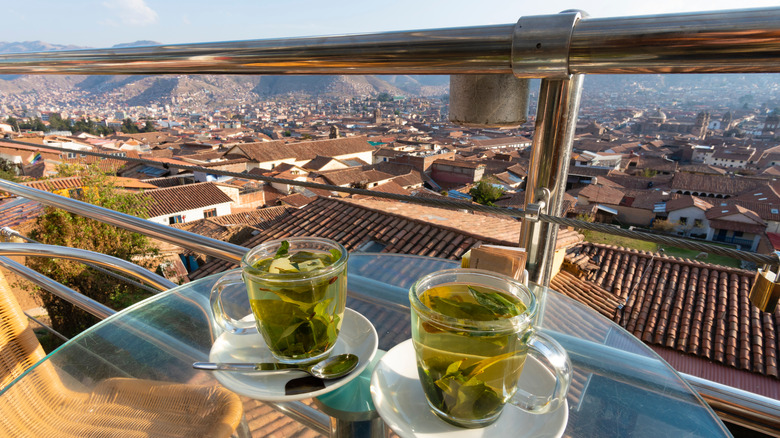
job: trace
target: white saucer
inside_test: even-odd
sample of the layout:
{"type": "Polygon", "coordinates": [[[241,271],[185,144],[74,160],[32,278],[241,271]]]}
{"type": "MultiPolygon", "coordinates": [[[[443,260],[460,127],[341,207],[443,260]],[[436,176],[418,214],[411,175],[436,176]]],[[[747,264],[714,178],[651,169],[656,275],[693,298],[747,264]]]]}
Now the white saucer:
{"type": "MultiPolygon", "coordinates": [[[[568,421],[568,406],[566,402],[555,411],[544,414],[531,414],[507,404],[497,422],[483,428],[475,429],[458,428],[440,419],[428,405],[419,380],[412,340],[410,339],[394,347],[383,356],[373,373],[370,386],[372,398],[377,411],[384,421],[401,437],[454,438],[495,437],[511,436],[517,438],[561,437],[568,421]]],[[[526,361],[519,387],[527,389],[523,382],[528,380],[528,385],[540,377],[539,373],[546,373],[545,369],[529,356],[526,361]]]]}
{"type": "MultiPolygon", "coordinates": [[[[285,386],[290,380],[304,378],[308,375],[303,372],[291,371],[278,373],[213,371],[217,380],[224,386],[237,394],[259,400],[280,402],[297,400],[319,396],[342,386],[361,374],[374,357],[378,346],[378,337],[375,329],[369,320],[354,310],[347,308],[339,335],[331,355],[346,353],[356,354],[360,359],[358,366],[352,373],[340,379],[324,381],[315,378],[317,384],[324,383],[323,387],[296,394],[288,395],[285,390],[285,386]]],[[[256,333],[241,335],[225,333],[218,338],[212,347],[209,357],[210,362],[275,362],[261,335],[256,333]]]]}

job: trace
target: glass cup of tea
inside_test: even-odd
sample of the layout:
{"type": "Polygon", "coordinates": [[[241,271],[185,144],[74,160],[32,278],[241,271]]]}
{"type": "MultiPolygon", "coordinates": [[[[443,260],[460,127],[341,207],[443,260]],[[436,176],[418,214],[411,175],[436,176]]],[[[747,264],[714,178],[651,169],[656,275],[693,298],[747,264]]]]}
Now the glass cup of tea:
{"type": "Polygon", "coordinates": [[[508,402],[528,412],[542,413],[554,410],[564,402],[572,377],[571,364],[565,350],[556,341],[533,326],[537,310],[536,296],[523,284],[507,276],[489,271],[473,269],[452,269],[435,272],[420,278],[410,289],[412,337],[419,376],[428,404],[440,418],[459,427],[472,428],[484,427],[496,421],[508,402]],[[555,380],[554,386],[549,394],[531,394],[518,389],[518,382],[527,357],[532,355],[555,380]]]}
{"type": "Polygon", "coordinates": [[[255,326],[276,359],[283,363],[300,364],[315,362],[327,356],[335,345],[344,317],[347,289],[347,268],[348,252],[341,244],[324,238],[308,237],[292,237],[285,240],[266,241],[247,252],[240,262],[240,271],[231,271],[220,278],[212,288],[210,301],[217,324],[228,331],[239,334],[254,333],[255,326]],[[236,311],[226,311],[232,304],[225,299],[225,291],[243,282],[254,319],[234,317],[236,311]]]}

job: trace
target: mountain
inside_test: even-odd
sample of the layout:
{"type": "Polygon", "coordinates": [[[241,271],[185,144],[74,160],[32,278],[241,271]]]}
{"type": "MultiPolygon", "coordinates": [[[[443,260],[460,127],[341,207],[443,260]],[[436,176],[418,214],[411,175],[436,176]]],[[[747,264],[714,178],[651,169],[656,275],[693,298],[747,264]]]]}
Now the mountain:
{"type": "MultiPolygon", "coordinates": [[[[174,75],[155,76],[145,75],[101,76],[4,75],[0,75],[0,96],[24,93],[44,95],[52,91],[59,92],[66,96],[73,92],[99,102],[109,102],[143,106],[153,103],[169,103],[174,96],[177,101],[210,106],[219,106],[236,102],[249,103],[274,96],[288,94],[304,94],[314,96],[357,96],[383,93],[412,96],[441,96],[449,92],[449,76],[405,75],[275,76],[271,75],[174,75]]],[[[780,105],[777,75],[763,74],[688,74],[666,75],[651,74],[647,75],[590,75],[586,78],[583,93],[584,102],[599,102],[606,93],[615,105],[629,105],[633,102],[661,106],[673,106],[682,101],[706,105],[714,101],[726,106],[744,105],[747,100],[757,104],[767,102],[775,106],[780,105]]],[[[85,47],[57,45],[39,41],[22,42],[0,42],[0,53],[80,49],[85,47]]],[[[161,44],[153,41],[138,41],[119,45],[113,47],[137,47],[161,44]]]]}
{"type": "Polygon", "coordinates": [[[4,42],[0,41],[0,53],[36,52],[43,51],[48,51],[71,50],[87,48],[73,45],[64,45],[52,44],[40,41],[12,42],[4,42]]]}
{"type": "MultiPolygon", "coordinates": [[[[0,94],[36,93],[42,95],[51,91],[63,92],[74,91],[98,101],[109,101],[136,106],[144,106],[153,102],[160,103],[170,102],[173,96],[177,101],[203,105],[224,105],[234,101],[251,102],[278,95],[295,94],[341,96],[375,95],[381,93],[397,95],[441,95],[446,93],[448,88],[448,77],[404,76],[337,75],[325,76],[222,75],[170,75],[158,76],[148,75],[96,76],[54,75],[0,75],[0,94]]],[[[0,53],[30,52],[79,49],[89,49],[85,47],[56,45],[39,41],[29,42],[0,42],[0,53]]],[[[131,43],[117,44],[115,48],[150,46],[161,44],[153,41],[138,41],[131,43]]]]}
{"type": "Polygon", "coordinates": [[[112,48],[119,48],[134,47],[153,46],[160,45],[162,43],[149,40],[141,40],[130,43],[122,43],[112,46],[112,48]]]}

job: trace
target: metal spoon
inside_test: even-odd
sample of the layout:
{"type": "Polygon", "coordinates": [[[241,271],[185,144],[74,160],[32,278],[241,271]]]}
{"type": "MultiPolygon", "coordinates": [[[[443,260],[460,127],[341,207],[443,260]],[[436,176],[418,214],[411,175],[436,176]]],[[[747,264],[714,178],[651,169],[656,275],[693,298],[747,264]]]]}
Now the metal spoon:
{"type": "Polygon", "coordinates": [[[356,368],[359,362],[358,356],[348,353],[331,356],[317,363],[303,365],[297,364],[271,363],[222,363],[200,362],[193,363],[193,368],[206,370],[219,371],[241,371],[245,372],[258,371],[301,370],[315,377],[326,380],[342,377],[348,374],[356,368]]]}

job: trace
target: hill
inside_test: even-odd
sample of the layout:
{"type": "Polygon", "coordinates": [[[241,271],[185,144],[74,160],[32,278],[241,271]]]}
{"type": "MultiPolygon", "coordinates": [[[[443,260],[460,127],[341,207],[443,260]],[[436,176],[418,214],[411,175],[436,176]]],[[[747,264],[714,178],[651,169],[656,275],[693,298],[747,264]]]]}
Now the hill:
{"type": "MultiPolygon", "coordinates": [[[[136,106],[143,106],[153,103],[169,103],[173,97],[178,101],[202,105],[224,105],[233,102],[252,102],[273,96],[287,94],[304,94],[314,96],[356,96],[389,93],[395,95],[441,95],[447,92],[449,79],[445,76],[381,76],[359,75],[308,76],[212,75],[171,75],[161,76],[139,75],[112,76],[38,75],[0,75],[0,97],[4,94],[34,93],[42,95],[52,91],[60,93],[74,92],[97,101],[109,101],[136,106]]],[[[86,47],[66,46],[34,41],[30,42],[0,42],[0,53],[30,52],[81,49],[86,47]]],[[[160,44],[153,41],[138,41],[132,43],[120,44],[113,47],[136,47],[160,44]]]]}
{"type": "MultiPolygon", "coordinates": [[[[289,94],[303,94],[313,96],[362,96],[383,93],[412,96],[440,96],[449,92],[449,76],[402,75],[276,76],[245,75],[89,76],[18,75],[0,75],[0,96],[23,93],[45,95],[53,91],[65,95],[72,92],[99,103],[109,102],[143,106],[152,103],[165,104],[175,97],[177,101],[205,105],[224,105],[233,102],[251,103],[273,96],[289,94]]],[[[780,106],[778,75],[762,74],[688,74],[666,75],[651,74],[647,75],[588,75],[583,93],[584,103],[608,94],[613,105],[649,104],[660,106],[676,106],[679,102],[709,105],[715,102],[723,106],[735,107],[750,104],[780,106]]],[[[81,49],[85,47],[58,45],[39,41],[22,42],[0,42],[0,53],[81,49]]],[[[114,46],[123,47],[158,45],[155,41],[138,41],[114,46]]]]}

